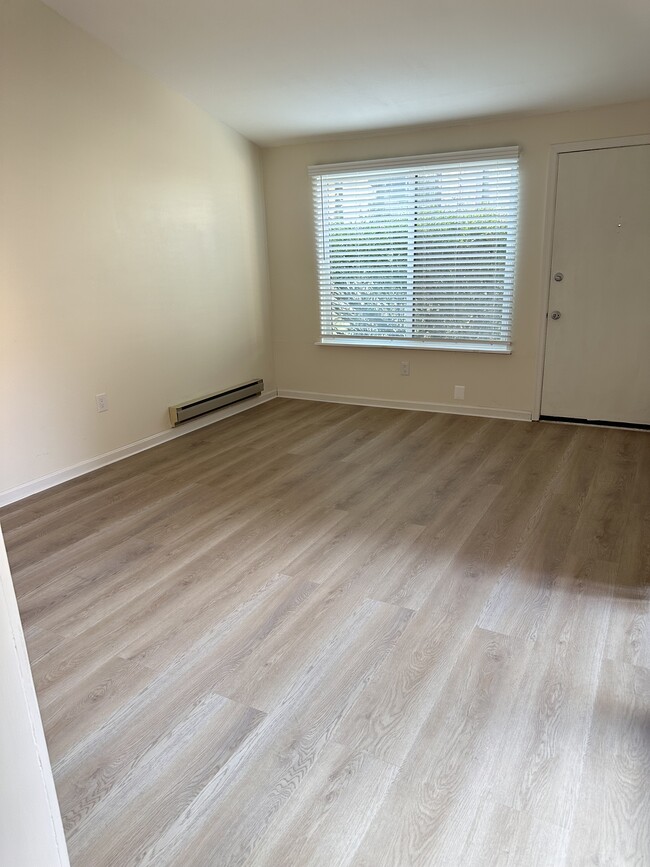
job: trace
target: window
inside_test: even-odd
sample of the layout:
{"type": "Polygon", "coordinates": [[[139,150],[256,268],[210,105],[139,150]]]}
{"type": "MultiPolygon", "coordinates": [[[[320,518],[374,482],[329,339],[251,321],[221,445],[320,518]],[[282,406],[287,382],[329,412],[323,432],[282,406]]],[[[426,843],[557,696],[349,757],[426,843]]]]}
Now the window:
{"type": "Polygon", "coordinates": [[[499,352],[510,352],[518,207],[518,147],[310,167],[313,185],[321,317],[321,342],[326,344],[400,346],[499,352]]]}

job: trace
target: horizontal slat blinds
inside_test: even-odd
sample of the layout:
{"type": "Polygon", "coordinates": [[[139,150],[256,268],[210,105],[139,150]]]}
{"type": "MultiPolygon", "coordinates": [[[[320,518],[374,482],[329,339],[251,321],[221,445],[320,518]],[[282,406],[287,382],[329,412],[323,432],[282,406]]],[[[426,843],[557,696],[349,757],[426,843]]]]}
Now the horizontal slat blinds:
{"type": "Polygon", "coordinates": [[[506,352],[510,349],[518,207],[518,148],[505,148],[488,151],[310,167],[313,184],[321,310],[321,335],[323,342],[407,345],[506,352]]]}

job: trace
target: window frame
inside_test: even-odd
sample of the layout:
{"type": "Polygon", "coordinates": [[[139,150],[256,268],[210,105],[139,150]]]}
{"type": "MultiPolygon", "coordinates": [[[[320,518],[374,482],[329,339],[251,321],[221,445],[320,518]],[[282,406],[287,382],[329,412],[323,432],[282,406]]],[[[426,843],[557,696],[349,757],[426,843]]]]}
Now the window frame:
{"type": "MultiPolygon", "coordinates": [[[[312,183],[313,207],[313,225],[317,274],[317,289],[319,309],[319,339],[314,343],[321,346],[342,346],[476,352],[503,355],[511,355],[513,346],[514,304],[516,292],[521,204],[520,189],[520,148],[516,146],[460,151],[382,159],[313,165],[308,167],[308,174],[312,183]],[[323,289],[320,247],[327,248],[327,223],[321,216],[322,232],[319,236],[319,219],[317,205],[320,195],[316,187],[316,181],[323,177],[395,169],[415,171],[437,165],[468,163],[481,163],[506,159],[515,163],[515,205],[510,242],[512,246],[512,275],[509,288],[502,293],[502,310],[506,310],[508,326],[508,342],[498,342],[490,340],[464,339],[458,335],[450,340],[383,337],[330,335],[323,332],[324,311],[324,296],[330,289],[323,289]]],[[[415,245],[410,237],[407,252],[407,259],[412,263],[415,245]]],[[[411,309],[415,295],[414,281],[407,284],[411,309]]],[[[415,209],[409,216],[409,224],[415,224],[416,214],[415,209]]]]}

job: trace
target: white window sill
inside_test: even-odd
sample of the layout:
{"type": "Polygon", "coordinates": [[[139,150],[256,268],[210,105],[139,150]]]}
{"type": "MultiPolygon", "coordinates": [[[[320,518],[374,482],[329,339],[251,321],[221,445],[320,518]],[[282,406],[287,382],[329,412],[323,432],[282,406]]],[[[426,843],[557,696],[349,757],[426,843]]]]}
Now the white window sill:
{"type": "Polygon", "coordinates": [[[473,342],[453,344],[451,343],[430,341],[426,342],[410,341],[394,341],[348,338],[323,338],[314,344],[320,346],[337,346],[383,348],[404,350],[408,349],[486,353],[505,355],[512,355],[512,349],[510,345],[473,342]]]}

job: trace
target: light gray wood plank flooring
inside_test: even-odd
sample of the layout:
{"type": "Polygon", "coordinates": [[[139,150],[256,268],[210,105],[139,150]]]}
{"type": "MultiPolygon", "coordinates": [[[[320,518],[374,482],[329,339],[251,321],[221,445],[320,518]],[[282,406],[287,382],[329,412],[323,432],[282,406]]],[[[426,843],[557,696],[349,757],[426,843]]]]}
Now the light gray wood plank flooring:
{"type": "Polygon", "coordinates": [[[0,511],[28,645],[73,867],[276,867],[465,867],[650,864],[650,435],[646,433],[275,400],[0,511]]]}

